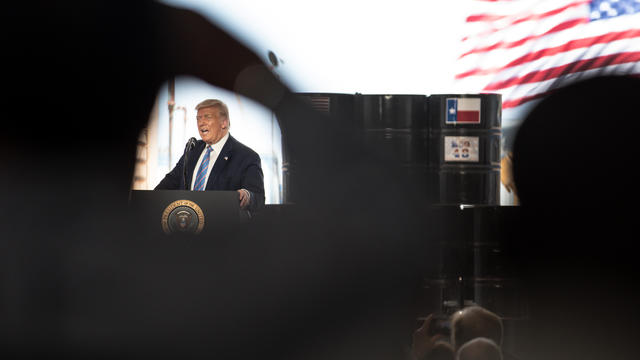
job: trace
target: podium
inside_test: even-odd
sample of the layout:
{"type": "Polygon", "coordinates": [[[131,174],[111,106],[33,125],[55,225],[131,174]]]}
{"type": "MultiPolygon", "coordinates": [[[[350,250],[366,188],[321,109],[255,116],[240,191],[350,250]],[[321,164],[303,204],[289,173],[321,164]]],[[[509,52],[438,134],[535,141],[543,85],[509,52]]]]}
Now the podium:
{"type": "Polygon", "coordinates": [[[218,231],[226,230],[246,220],[247,216],[246,211],[240,210],[237,191],[196,191],[174,190],[132,190],[129,203],[130,210],[135,214],[136,219],[140,222],[139,226],[144,227],[152,233],[171,235],[188,234],[207,236],[218,231]]]}

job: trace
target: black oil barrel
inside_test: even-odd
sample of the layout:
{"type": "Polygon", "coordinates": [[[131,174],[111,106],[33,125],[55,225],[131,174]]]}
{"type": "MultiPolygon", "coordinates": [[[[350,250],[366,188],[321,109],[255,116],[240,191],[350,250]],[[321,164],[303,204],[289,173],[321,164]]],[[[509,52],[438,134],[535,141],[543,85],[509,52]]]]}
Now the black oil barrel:
{"type": "Polygon", "coordinates": [[[311,107],[315,110],[351,123],[354,118],[354,94],[336,93],[297,93],[298,96],[311,107]]]}
{"type": "MultiPolygon", "coordinates": [[[[317,111],[339,119],[344,122],[344,126],[354,126],[355,116],[354,94],[336,93],[321,93],[301,92],[296,94],[299,98],[313,109],[317,111]]],[[[288,134],[282,133],[283,162],[283,196],[285,204],[296,203],[299,198],[297,182],[297,159],[296,154],[290,151],[288,144],[288,134]]]]}
{"type": "Polygon", "coordinates": [[[429,173],[431,185],[431,194],[436,204],[500,205],[500,179],[501,99],[501,94],[438,94],[428,96],[429,140],[429,173]]]}
{"type": "Polygon", "coordinates": [[[363,146],[375,153],[381,158],[399,164],[404,173],[419,183],[424,184],[427,178],[428,170],[427,144],[428,140],[428,128],[427,97],[423,95],[379,94],[355,94],[355,128],[360,132],[363,146]]]}

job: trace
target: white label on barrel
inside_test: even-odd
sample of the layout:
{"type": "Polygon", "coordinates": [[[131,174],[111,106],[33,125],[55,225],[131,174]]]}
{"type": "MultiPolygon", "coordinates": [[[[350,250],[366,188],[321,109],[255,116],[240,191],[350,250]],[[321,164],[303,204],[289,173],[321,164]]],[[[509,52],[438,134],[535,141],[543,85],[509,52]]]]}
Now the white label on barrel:
{"type": "Polygon", "coordinates": [[[445,161],[460,162],[479,162],[479,137],[459,136],[444,136],[444,153],[445,161]]]}
{"type": "Polygon", "coordinates": [[[481,98],[446,98],[446,124],[480,124],[481,120],[481,98]]]}

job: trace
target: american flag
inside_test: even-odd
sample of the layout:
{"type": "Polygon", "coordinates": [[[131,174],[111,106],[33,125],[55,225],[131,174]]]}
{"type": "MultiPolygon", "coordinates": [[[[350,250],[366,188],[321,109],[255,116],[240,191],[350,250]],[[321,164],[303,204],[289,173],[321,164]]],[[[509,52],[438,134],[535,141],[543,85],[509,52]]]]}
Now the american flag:
{"type": "Polygon", "coordinates": [[[503,118],[518,118],[519,113],[555,89],[580,79],[606,74],[622,74],[638,76],[640,72],[640,0],[471,0],[462,41],[462,51],[456,63],[456,85],[465,92],[488,93],[501,93],[503,103],[503,118]]]}

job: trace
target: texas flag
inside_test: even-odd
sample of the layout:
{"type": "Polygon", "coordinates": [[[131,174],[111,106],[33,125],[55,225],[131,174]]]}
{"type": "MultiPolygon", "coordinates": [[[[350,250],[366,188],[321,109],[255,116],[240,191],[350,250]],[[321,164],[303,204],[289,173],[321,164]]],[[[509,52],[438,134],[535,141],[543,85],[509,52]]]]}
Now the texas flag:
{"type": "Polygon", "coordinates": [[[446,124],[479,124],[480,122],[481,98],[446,98],[447,111],[446,124]]]}

